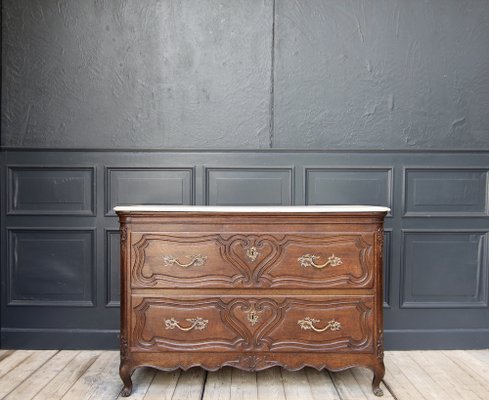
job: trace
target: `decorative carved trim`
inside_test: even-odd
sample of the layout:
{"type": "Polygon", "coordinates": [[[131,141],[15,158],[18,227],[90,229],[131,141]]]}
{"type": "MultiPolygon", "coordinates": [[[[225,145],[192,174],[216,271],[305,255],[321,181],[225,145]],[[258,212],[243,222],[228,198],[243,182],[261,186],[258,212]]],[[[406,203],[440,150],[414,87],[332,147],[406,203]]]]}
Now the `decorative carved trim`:
{"type": "Polygon", "coordinates": [[[232,366],[241,369],[249,371],[256,371],[264,369],[278,364],[274,361],[267,360],[265,356],[261,356],[253,354],[250,355],[244,355],[240,356],[237,360],[227,361],[224,365],[228,366],[232,366]]]}
{"type": "Polygon", "coordinates": [[[377,353],[377,358],[381,360],[383,360],[384,356],[384,344],[383,331],[379,329],[377,343],[376,347],[377,353]]]}
{"type": "Polygon", "coordinates": [[[379,249],[381,249],[382,251],[384,244],[384,229],[383,227],[379,227],[376,233],[376,240],[379,247],[379,249]]]}
{"type": "Polygon", "coordinates": [[[280,238],[269,234],[261,235],[254,234],[248,235],[237,234],[226,239],[222,238],[225,246],[222,253],[224,259],[229,263],[239,268],[246,278],[241,282],[243,286],[260,287],[267,284],[261,280],[263,273],[274,265],[281,257],[280,238]],[[255,248],[256,252],[256,257],[252,261],[254,265],[250,266],[250,259],[247,254],[247,259],[243,258],[243,249],[255,248]]]}
{"type": "Polygon", "coordinates": [[[122,362],[126,361],[129,359],[128,352],[128,343],[126,337],[121,334],[120,341],[120,358],[122,362]]]}
{"type": "Polygon", "coordinates": [[[185,371],[195,367],[199,367],[207,371],[216,371],[225,366],[230,366],[247,371],[259,371],[278,366],[290,371],[297,371],[307,367],[313,368],[319,371],[325,369],[334,372],[338,372],[357,367],[366,367],[374,371],[375,367],[359,362],[342,363],[340,366],[331,358],[327,361],[322,360],[316,363],[309,361],[310,357],[310,353],[302,357],[295,354],[291,362],[285,362],[281,360],[284,353],[280,354],[277,353],[269,355],[274,358],[267,359],[268,354],[259,356],[255,355],[255,358],[250,360],[244,360],[244,357],[252,357],[254,354],[239,357],[230,361],[226,360],[214,360],[202,362],[202,357],[197,354],[192,357],[185,360],[179,359],[178,365],[173,359],[170,366],[162,366],[161,363],[156,364],[152,362],[142,362],[138,364],[138,368],[144,366],[153,368],[164,371],[174,371],[180,369],[185,371]],[[250,364],[255,366],[254,370],[250,370],[250,364]],[[304,362],[304,357],[308,360],[304,362]]]}
{"type": "Polygon", "coordinates": [[[123,224],[121,224],[120,229],[120,242],[121,248],[125,247],[126,242],[127,238],[127,225],[123,224]]]}

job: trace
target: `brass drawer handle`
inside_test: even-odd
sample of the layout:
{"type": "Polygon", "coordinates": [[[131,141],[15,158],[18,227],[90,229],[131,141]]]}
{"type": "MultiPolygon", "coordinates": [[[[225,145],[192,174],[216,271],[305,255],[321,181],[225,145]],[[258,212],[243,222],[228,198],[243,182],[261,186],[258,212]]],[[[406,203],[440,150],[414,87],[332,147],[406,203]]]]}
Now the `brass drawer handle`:
{"type": "Polygon", "coordinates": [[[201,330],[205,329],[208,323],[208,320],[206,320],[200,317],[186,319],[186,321],[192,324],[188,327],[183,327],[179,325],[179,321],[172,317],[170,319],[166,319],[164,320],[166,328],[167,329],[173,329],[177,328],[183,331],[189,331],[193,329],[201,330]]]}
{"type": "Polygon", "coordinates": [[[308,330],[313,330],[316,332],[323,332],[329,329],[329,330],[333,331],[337,331],[341,329],[341,323],[334,320],[329,321],[327,325],[323,328],[317,328],[313,325],[316,323],[321,321],[320,320],[309,317],[305,317],[305,319],[301,320],[298,321],[299,326],[300,324],[301,329],[308,330]]]}
{"type": "Polygon", "coordinates": [[[306,267],[311,266],[320,269],[324,268],[329,265],[335,267],[333,266],[338,266],[343,264],[341,258],[337,257],[333,254],[327,259],[326,263],[320,265],[315,263],[316,260],[319,260],[320,256],[318,256],[310,254],[305,254],[297,259],[302,267],[306,267]]]}
{"type": "Polygon", "coordinates": [[[174,256],[170,255],[162,257],[166,266],[171,266],[175,264],[183,268],[187,268],[191,266],[200,266],[204,265],[207,259],[207,256],[197,255],[190,255],[184,256],[189,259],[190,259],[190,262],[186,263],[182,263],[178,261],[178,259],[174,256]]]}

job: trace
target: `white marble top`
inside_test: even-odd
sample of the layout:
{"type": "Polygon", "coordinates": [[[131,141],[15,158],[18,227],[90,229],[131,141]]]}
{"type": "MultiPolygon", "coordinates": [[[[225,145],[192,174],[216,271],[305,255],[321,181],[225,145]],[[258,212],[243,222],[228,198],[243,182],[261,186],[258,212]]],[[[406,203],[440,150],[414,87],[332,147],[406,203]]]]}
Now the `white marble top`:
{"type": "Polygon", "coordinates": [[[277,213],[306,213],[311,212],[318,213],[373,212],[389,212],[391,208],[379,206],[351,205],[298,206],[193,206],[159,205],[132,205],[128,206],[118,206],[114,207],[114,211],[127,212],[217,212],[246,213],[261,212],[265,213],[270,212],[277,213]]]}

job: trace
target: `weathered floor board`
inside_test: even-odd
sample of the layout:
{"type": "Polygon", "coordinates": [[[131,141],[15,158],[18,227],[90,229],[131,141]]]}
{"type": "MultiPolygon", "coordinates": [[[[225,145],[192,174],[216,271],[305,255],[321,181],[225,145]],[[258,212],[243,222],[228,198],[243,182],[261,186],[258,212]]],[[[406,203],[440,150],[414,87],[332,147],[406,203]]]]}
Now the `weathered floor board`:
{"type": "MultiPolygon", "coordinates": [[[[207,372],[199,368],[193,368],[187,371],[162,372],[149,368],[140,368],[133,374],[134,390],[130,400],[234,400],[238,399],[253,400],[361,400],[376,399],[370,388],[372,373],[363,367],[335,373],[307,368],[293,373],[277,367],[255,373],[249,373],[227,367],[215,372],[207,372]]],[[[119,352],[112,351],[0,350],[0,399],[13,400],[120,400],[121,383],[118,374],[119,352]]],[[[391,351],[385,353],[386,374],[382,387],[385,400],[427,400],[438,399],[489,400],[489,350],[454,351],[391,351]]]]}

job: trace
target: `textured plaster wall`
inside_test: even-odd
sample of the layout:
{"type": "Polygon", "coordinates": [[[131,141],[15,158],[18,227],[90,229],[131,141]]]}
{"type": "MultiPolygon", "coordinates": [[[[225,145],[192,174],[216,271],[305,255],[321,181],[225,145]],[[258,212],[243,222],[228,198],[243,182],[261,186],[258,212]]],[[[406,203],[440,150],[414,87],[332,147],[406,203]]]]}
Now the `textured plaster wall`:
{"type": "Polygon", "coordinates": [[[3,0],[2,40],[2,145],[32,147],[165,148],[259,148],[350,149],[489,148],[489,2],[485,0],[221,0],[3,0]]]}
{"type": "Polygon", "coordinates": [[[298,1],[277,1],[275,80],[275,143],[277,147],[300,148],[428,148],[489,147],[489,2],[484,0],[378,0],[364,1],[318,0],[298,1]]]}

